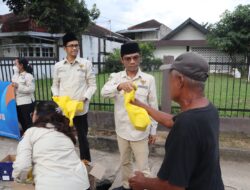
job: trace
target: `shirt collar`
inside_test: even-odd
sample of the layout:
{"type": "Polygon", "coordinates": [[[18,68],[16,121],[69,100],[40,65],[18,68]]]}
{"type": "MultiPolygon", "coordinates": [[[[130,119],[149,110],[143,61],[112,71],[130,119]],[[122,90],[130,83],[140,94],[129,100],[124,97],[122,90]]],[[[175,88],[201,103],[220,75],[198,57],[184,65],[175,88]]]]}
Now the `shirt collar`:
{"type": "MultiPolygon", "coordinates": [[[[78,57],[76,57],[76,58],[72,64],[73,65],[77,63],[80,63],[80,61],[78,57]]],[[[64,64],[68,63],[69,65],[70,63],[67,59],[67,58],[64,59],[64,64]]]]}
{"type": "MultiPolygon", "coordinates": [[[[134,80],[139,79],[137,78],[142,78],[143,74],[143,72],[139,69],[141,68],[139,68],[137,73],[133,79],[134,80]]],[[[130,79],[130,78],[127,74],[125,69],[122,73],[122,78],[125,78],[130,79]]]]}

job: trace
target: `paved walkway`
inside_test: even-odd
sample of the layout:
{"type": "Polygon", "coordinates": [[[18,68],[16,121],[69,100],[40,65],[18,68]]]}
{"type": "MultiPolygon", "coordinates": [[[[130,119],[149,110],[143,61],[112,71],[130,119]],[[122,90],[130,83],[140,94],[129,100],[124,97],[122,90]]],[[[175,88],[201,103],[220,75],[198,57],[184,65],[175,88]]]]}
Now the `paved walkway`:
{"type": "MultiPolygon", "coordinates": [[[[225,185],[227,190],[250,190],[250,162],[239,162],[227,161],[221,160],[221,164],[223,179],[225,185]]],[[[106,171],[105,174],[104,179],[114,181],[113,187],[119,186],[121,182],[120,180],[119,163],[119,153],[111,153],[100,151],[95,150],[91,150],[92,157],[93,159],[93,163],[97,163],[102,165],[106,167],[106,171]]],[[[0,137],[0,160],[8,154],[15,154],[16,150],[17,142],[14,140],[0,137]]],[[[161,165],[163,157],[150,157],[150,166],[153,174],[155,175],[161,165]]],[[[5,182],[0,181],[0,190],[10,190],[10,184],[5,182]]]]}

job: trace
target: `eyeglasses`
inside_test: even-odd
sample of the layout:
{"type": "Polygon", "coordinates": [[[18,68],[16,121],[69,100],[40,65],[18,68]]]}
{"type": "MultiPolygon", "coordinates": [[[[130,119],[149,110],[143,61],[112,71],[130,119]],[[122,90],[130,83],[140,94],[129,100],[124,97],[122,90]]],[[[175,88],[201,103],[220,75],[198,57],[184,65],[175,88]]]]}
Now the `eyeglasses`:
{"type": "Polygon", "coordinates": [[[75,48],[79,48],[79,44],[71,44],[64,47],[75,48]]]}
{"type": "Polygon", "coordinates": [[[123,58],[124,61],[129,62],[133,59],[134,61],[138,61],[140,57],[139,55],[136,55],[132,56],[129,57],[125,56],[123,58]]]}

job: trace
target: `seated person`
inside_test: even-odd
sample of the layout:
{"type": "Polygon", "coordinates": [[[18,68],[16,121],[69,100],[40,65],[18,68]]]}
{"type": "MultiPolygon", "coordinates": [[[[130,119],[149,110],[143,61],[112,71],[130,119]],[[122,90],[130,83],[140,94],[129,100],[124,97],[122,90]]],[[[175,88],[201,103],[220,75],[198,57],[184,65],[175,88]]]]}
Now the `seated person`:
{"type": "Polygon", "coordinates": [[[85,167],[78,156],[75,150],[75,146],[76,140],[72,130],[69,126],[69,120],[60,113],[60,110],[54,102],[39,102],[36,107],[32,119],[33,123],[33,127],[29,128],[25,133],[22,140],[18,143],[16,160],[13,165],[13,176],[16,181],[25,181],[28,173],[32,167],[34,180],[36,190],[60,190],[64,189],[81,190],[89,188],[89,184],[87,172],[85,167]]]}

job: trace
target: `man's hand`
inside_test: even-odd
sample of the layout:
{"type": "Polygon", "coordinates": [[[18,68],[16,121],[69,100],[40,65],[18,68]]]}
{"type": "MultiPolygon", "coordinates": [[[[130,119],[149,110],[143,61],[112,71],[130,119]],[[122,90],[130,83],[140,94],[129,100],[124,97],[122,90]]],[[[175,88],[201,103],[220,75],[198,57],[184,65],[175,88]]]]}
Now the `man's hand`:
{"type": "Polygon", "coordinates": [[[122,82],[124,83],[120,83],[117,88],[118,91],[124,90],[125,92],[129,92],[133,90],[135,89],[133,88],[135,88],[133,83],[131,82],[122,82]]]}
{"type": "Polygon", "coordinates": [[[144,186],[142,185],[146,184],[143,182],[146,180],[143,173],[138,171],[136,171],[135,174],[135,176],[129,179],[129,183],[130,187],[134,190],[144,190],[144,186]]]}
{"type": "Polygon", "coordinates": [[[149,135],[148,143],[151,144],[155,144],[157,136],[155,135],[149,135]]]}

